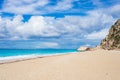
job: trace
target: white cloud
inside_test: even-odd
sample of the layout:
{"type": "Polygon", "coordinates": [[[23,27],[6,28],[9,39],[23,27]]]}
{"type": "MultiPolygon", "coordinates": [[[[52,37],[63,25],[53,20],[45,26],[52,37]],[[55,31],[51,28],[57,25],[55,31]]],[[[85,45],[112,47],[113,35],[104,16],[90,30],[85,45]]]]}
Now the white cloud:
{"type": "MultiPolygon", "coordinates": [[[[92,46],[98,44],[91,44],[91,43],[95,41],[99,41],[104,38],[107,34],[109,29],[114,22],[115,22],[117,18],[114,17],[113,14],[115,15],[119,15],[114,13],[111,6],[111,11],[109,14],[108,9],[108,8],[105,9],[107,10],[103,9],[88,11],[86,16],[66,16],[62,18],[47,17],[41,16],[32,16],[27,22],[23,22],[23,18],[24,19],[22,15],[17,15],[12,18],[8,17],[1,17],[0,15],[0,40],[5,40],[3,39],[12,40],[24,40],[35,39],[39,39],[44,38],[42,42],[40,44],[36,43],[34,43],[33,47],[38,48],[55,48],[55,47],[59,48],[61,45],[67,48],[70,44],[71,44],[75,45],[73,47],[77,46],[81,43],[83,43],[80,41],[87,41],[88,39],[90,40],[90,44],[85,43],[86,45],[84,46],[92,46]],[[44,40],[46,40],[48,39],[52,42],[44,42],[44,40]],[[53,40],[53,38],[55,39],[57,40],[53,40]]],[[[116,13],[120,12],[118,10],[120,9],[115,9],[116,13]]]]}
{"type": "MultiPolygon", "coordinates": [[[[49,5],[50,1],[48,0],[15,0],[13,1],[9,0],[5,0],[5,1],[1,10],[1,12],[6,12],[10,13],[21,14],[13,17],[14,18],[8,17],[1,17],[0,15],[0,39],[2,40],[6,39],[15,40],[22,40],[35,39],[39,39],[44,38],[42,42],[40,44],[36,43],[34,43],[34,47],[38,48],[47,47],[59,47],[59,43],[61,43],[62,47],[67,47],[71,44],[75,44],[73,47],[83,42],[79,42],[81,41],[88,41],[87,39],[91,40],[90,41],[90,43],[92,43],[91,41],[99,41],[104,38],[107,34],[109,29],[114,22],[120,17],[120,6],[119,4],[111,6],[112,7],[102,8],[98,8],[94,10],[86,11],[86,15],[82,16],[78,15],[79,16],[66,16],[62,18],[47,17],[41,16],[32,16],[27,22],[23,22],[23,18],[22,14],[39,14],[54,13],[58,11],[65,13],[67,13],[65,11],[74,13],[76,12],[74,8],[73,10],[74,5],[73,2],[76,1],[80,1],[78,0],[57,0],[57,3],[54,5],[49,5]],[[54,43],[51,38],[55,38],[56,39],[56,43],[54,43]],[[52,41],[50,42],[45,42],[43,41],[48,39],[49,39],[52,41]]],[[[102,6],[103,5],[99,0],[95,0],[94,3],[96,5],[102,6]]],[[[89,44],[91,45],[85,43],[86,45],[84,46],[93,46],[94,44],[89,44]]],[[[77,8],[76,10],[79,12],[80,12],[77,8]]]]}
{"type": "Polygon", "coordinates": [[[73,6],[73,2],[75,1],[71,0],[66,0],[56,1],[58,2],[54,5],[50,5],[48,4],[53,1],[48,0],[15,0],[13,1],[9,0],[5,0],[3,4],[2,3],[3,6],[1,12],[6,12],[18,14],[41,14],[54,12],[58,11],[62,11],[71,9],[73,6]]]}
{"type": "Polygon", "coordinates": [[[59,47],[59,44],[55,42],[39,42],[34,44],[34,46],[35,48],[58,48],[59,47]],[[38,43],[40,43],[38,44],[38,43]]]}
{"type": "Polygon", "coordinates": [[[47,8],[51,13],[51,8],[52,10],[52,11],[61,10],[59,11],[64,10],[68,10],[73,7],[73,2],[75,1],[71,0],[61,0],[63,1],[58,1],[56,5],[55,6],[47,7],[47,8]]]}
{"type": "Polygon", "coordinates": [[[80,45],[83,46],[90,47],[92,45],[88,44],[84,44],[86,45],[80,45]]]}
{"type": "Polygon", "coordinates": [[[48,47],[58,47],[60,45],[58,43],[52,42],[45,42],[44,45],[46,45],[48,47]]]}
{"type": "Polygon", "coordinates": [[[6,12],[18,14],[32,14],[43,13],[41,11],[35,10],[39,7],[42,7],[49,3],[49,1],[47,0],[15,0],[13,1],[9,0],[5,0],[3,4],[3,9],[0,11],[5,12],[6,12]]]}
{"type": "MultiPolygon", "coordinates": [[[[33,16],[26,22],[21,21],[23,20],[23,19],[22,15],[18,15],[13,18],[14,19],[6,18],[1,18],[0,16],[0,33],[2,38],[0,39],[28,39],[36,37],[54,37],[71,38],[71,39],[74,38],[76,35],[76,38],[82,38],[83,36],[88,34],[89,33],[93,33],[86,38],[88,38],[96,36],[95,34],[102,34],[99,32],[92,32],[97,30],[100,30],[99,31],[104,28],[107,29],[115,22],[115,19],[110,15],[109,15],[106,13],[101,12],[97,10],[96,11],[94,10],[95,11],[90,11],[89,10],[88,15],[84,16],[66,16],[63,18],[59,18],[55,19],[54,17],[49,17],[37,16],[33,16]]],[[[100,39],[104,38],[102,37],[98,38],[100,39]]],[[[94,37],[93,39],[95,39],[94,37]]]]}
{"type": "MultiPolygon", "coordinates": [[[[96,39],[96,36],[101,35],[101,36],[98,37],[98,39],[103,39],[105,35],[108,28],[109,29],[111,25],[115,22],[117,18],[114,17],[113,14],[116,15],[118,15],[119,11],[119,5],[117,5],[110,7],[105,9],[100,9],[96,10],[88,11],[86,16],[66,16],[62,18],[47,17],[41,16],[32,16],[27,22],[23,22],[23,16],[21,15],[14,16],[14,18],[13,19],[9,18],[0,17],[0,38],[3,39],[28,39],[32,37],[52,37],[69,38],[74,38],[74,37],[79,39],[85,36],[86,34],[86,38],[89,39],[96,39]],[[113,13],[115,12],[117,13],[115,14],[113,13]],[[104,30],[101,30],[102,29],[104,30]]],[[[71,4],[73,2],[70,0],[66,0],[62,2],[71,4]]],[[[17,2],[18,1],[11,3],[8,4],[16,4],[17,2]]],[[[31,3],[31,1],[29,1],[25,3],[31,3]]],[[[59,1],[58,4],[60,4],[59,1]]]]}
{"type": "MultiPolygon", "coordinates": [[[[86,2],[82,3],[82,1],[78,0],[57,0],[56,2],[49,0],[15,0],[13,1],[9,0],[5,0],[3,4],[2,5],[2,9],[0,10],[1,12],[5,12],[19,14],[40,14],[38,15],[43,14],[54,13],[58,12],[63,13],[70,13],[68,12],[75,13],[82,13],[80,12],[81,10],[85,12],[83,13],[87,13],[88,11],[92,11],[90,10],[84,11],[84,8],[81,7],[80,9],[78,5],[78,8],[75,8],[75,6],[74,2],[80,3],[80,5],[86,4],[84,3],[86,2]],[[55,3],[54,5],[50,5],[51,3],[55,3]]],[[[109,14],[110,16],[111,14],[116,16],[117,14],[117,17],[120,17],[119,15],[120,13],[120,4],[112,5],[114,6],[110,5],[110,7],[104,8],[106,6],[103,4],[104,3],[98,0],[90,0],[90,2],[91,2],[95,5],[97,6],[96,10],[91,10],[93,11],[97,11],[109,14]]],[[[120,2],[118,1],[111,1],[114,2],[120,2]]]]}
{"type": "Polygon", "coordinates": [[[104,9],[105,12],[113,16],[117,18],[120,18],[120,4],[118,4],[113,6],[112,6],[107,9],[108,10],[104,9]],[[108,12],[106,12],[106,11],[107,11],[108,12]]]}
{"type": "Polygon", "coordinates": [[[120,15],[120,4],[117,4],[106,8],[101,8],[89,11],[87,12],[99,12],[103,14],[109,15],[117,19],[120,17],[119,13],[120,15]]]}
{"type": "Polygon", "coordinates": [[[97,31],[99,32],[95,31],[89,34],[84,36],[85,38],[90,39],[99,39],[97,40],[101,39],[106,38],[104,37],[108,34],[108,30],[110,29],[103,29],[99,31],[97,31]]]}

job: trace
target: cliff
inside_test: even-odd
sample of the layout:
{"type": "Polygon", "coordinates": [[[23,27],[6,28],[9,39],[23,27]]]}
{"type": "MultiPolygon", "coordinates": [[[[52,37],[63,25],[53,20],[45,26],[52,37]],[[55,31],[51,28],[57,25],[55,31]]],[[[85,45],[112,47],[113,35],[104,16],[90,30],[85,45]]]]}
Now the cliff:
{"type": "Polygon", "coordinates": [[[105,37],[106,38],[102,40],[100,45],[101,47],[102,48],[108,50],[119,49],[120,51],[120,19],[116,21],[114,25],[113,24],[110,30],[109,29],[109,34],[105,37]]]}

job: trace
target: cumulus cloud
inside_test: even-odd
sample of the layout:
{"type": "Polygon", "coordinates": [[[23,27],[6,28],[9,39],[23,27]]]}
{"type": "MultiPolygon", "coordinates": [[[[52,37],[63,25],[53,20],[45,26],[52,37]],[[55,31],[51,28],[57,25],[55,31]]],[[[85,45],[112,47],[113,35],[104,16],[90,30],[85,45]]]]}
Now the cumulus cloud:
{"type": "Polygon", "coordinates": [[[59,48],[60,47],[59,43],[51,41],[43,41],[29,40],[25,41],[27,40],[13,40],[15,41],[11,40],[6,40],[8,41],[4,40],[0,40],[0,48],[4,48],[17,49],[15,48],[20,49],[37,49],[44,48],[42,49],[47,48],[59,48]]]}
{"type": "Polygon", "coordinates": [[[120,16],[120,4],[119,4],[112,6],[106,9],[102,9],[105,10],[103,11],[117,18],[119,18],[120,16]]]}
{"type": "MultiPolygon", "coordinates": [[[[69,47],[70,43],[72,45],[74,45],[73,48],[80,45],[77,44],[82,43],[84,43],[91,46],[96,45],[94,44],[90,44],[93,42],[92,41],[95,43],[95,41],[99,41],[105,37],[108,32],[108,31],[111,26],[116,20],[118,18],[114,17],[115,15],[118,16],[118,14],[115,14],[114,11],[117,13],[119,13],[119,6],[115,5],[114,6],[104,9],[99,9],[95,10],[87,11],[85,16],[67,16],[60,18],[51,17],[39,16],[31,16],[31,18],[27,21],[23,22],[24,18],[22,15],[17,15],[12,18],[4,17],[0,17],[0,39],[3,40],[27,40],[32,39],[39,40],[43,37],[43,41],[49,39],[48,41],[56,42],[54,43],[45,43],[43,44],[41,43],[37,45],[37,42],[36,45],[33,47],[40,47],[40,45],[51,45],[47,47],[50,47],[52,44],[54,48],[55,47],[57,46],[59,47],[61,45],[65,47],[69,47]],[[82,41],[86,41],[89,39],[91,42],[88,42],[89,44],[88,44],[82,41]],[[110,8],[110,12],[108,11],[110,8]]],[[[97,44],[98,44],[97,42],[96,43],[97,44]]],[[[83,45],[85,44],[81,44],[83,45]]]]}
{"type": "MultiPolygon", "coordinates": [[[[42,37],[51,37],[68,38],[74,38],[74,37],[79,39],[80,38],[84,37],[84,35],[91,34],[92,34],[93,37],[93,31],[95,34],[99,31],[104,28],[109,28],[111,24],[112,25],[115,20],[111,15],[104,14],[96,11],[92,11],[87,13],[89,14],[86,16],[66,16],[62,18],[47,17],[39,16],[32,16],[28,21],[24,22],[23,21],[23,16],[21,15],[14,16],[14,18],[12,19],[8,18],[4,18],[0,17],[0,39],[33,39],[38,38],[38,39],[42,37]],[[96,32],[94,32],[95,30],[96,32]]],[[[92,36],[88,36],[89,39],[92,36]]],[[[100,39],[103,37],[99,38],[100,39]]]]}
{"type": "Polygon", "coordinates": [[[32,14],[42,13],[36,9],[39,7],[42,7],[48,4],[50,2],[47,0],[15,0],[13,1],[9,0],[5,0],[3,4],[2,3],[3,7],[1,11],[4,12],[6,12],[18,14],[27,14],[34,13],[32,14]]]}
{"type": "Polygon", "coordinates": [[[104,11],[108,13],[113,13],[111,14],[115,15],[119,16],[119,10],[120,12],[119,6],[120,8],[119,1],[119,0],[104,1],[96,0],[83,1],[77,0],[58,0],[54,1],[50,0],[13,0],[15,1],[8,0],[4,0],[2,4],[0,5],[2,6],[0,12],[5,12],[17,14],[43,14],[54,13],[58,12],[63,13],[81,13],[81,12],[85,13],[92,10],[96,10],[95,9],[104,11]],[[88,7],[85,6],[90,5],[90,7],[94,7],[93,8],[89,10],[88,7]],[[107,5],[110,7],[105,8],[106,6],[104,5],[107,5]],[[107,4],[111,4],[109,5],[107,4]]]}
{"type": "Polygon", "coordinates": [[[46,46],[51,48],[52,47],[58,47],[60,45],[58,43],[52,42],[45,42],[44,45],[46,45],[46,46]]]}
{"type": "Polygon", "coordinates": [[[73,6],[73,2],[75,1],[71,0],[61,0],[60,2],[59,0],[55,6],[51,6],[47,7],[47,8],[50,12],[52,8],[52,11],[60,10],[58,11],[64,10],[68,10],[72,8],[73,6]]]}
{"type": "Polygon", "coordinates": [[[83,46],[90,47],[92,45],[88,44],[84,44],[86,45],[81,45],[83,46]]]}
{"type": "Polygon", "coordinates": [[[71,0],[59,0],[61,1],[58,0],[56,4],[54,5],[50,5],[50,3],[54,3],[54,1],[46,0],[15,0],[13,1],[9,0],[5,0],[3,4],[2,3],[2,7],[1,12],[6,12],[18,14],[44,14],[49,12],[50,13],[58,11],[62,11],[71,9],[73,6],[73,2],[75,1],[71,0]]]}
{"type": "MultiPolygon", "coordinates": [[[[120,7],[119,0],[104,1],[96,0],[83,1],[77,0],[56,0],[56,2],[55,2],[51,0],[13,0],[15,1],[8,0],[4,0],[1,6],[0,10],[2,17],[0,15],[0,40],[30,40],[32,39],[39,40],[43,39],[42,43],[38,44],[38,46],[36,42],[34,46],[35,47],[42,47],[39,45],[50,45],[54,47],[57,46],[61,45],[65,47],[68,47],[70,44],[74,46],[73,47],[79,44],[79,43],[83,43],[87,41],[89,38],[89,41],[99,41],[105,37],[108,32],[108,31],[111,26],[120,16],[120,7]],[[45,15],[50,13],[54,13],[56,17],[56,13],[61,13],[66,16],[60,18],[50,17],[41,16],[41,14],[45,15]],[[28,21],[24,20],[23,14],[30,14],[31,16],[29,20],[28,21]],[[16,16],[12,17],[5,17],[4,12],[7,13],[12,13],[16,16]],[[82,12],[86,14],[84,15],[75,15],[71,13],[80,13],[82,12]],[[48,42],[48,43],[44,42],[44,40],[48,40],[48,42]],[[91,8],[89,9],[88,10],[88,6],[89,4],[91,8]],[[64,14],[69,14],[69,13],[73,15],[66,15],[64,14]],[[113,1],[116,4],[112,4],[113,1]],[[52,40],[54,41],[56,42],[54,43],[52,42],[52,40]],[[108,3],[111,3],[109,6],[108,3]],[[51,40],[51,42],[50,43],[49,41],[51,40]],[[55,40],[52,39],[57,39],[55,40]]],[[[90,44],[84,43],[90,46],[95,44],[90,44]]],[[[33,44],[34,44],[34,43],[30,42],[33,44]]]]}
{"type": "Polygon", "coordinates": [[[35,41],[34,46],[35,47],[33,47],[33,43],[31,47],[35,48],[59,48],[59,44],[55,42],[38,42],[36,43],[35,41]]]}
{"type": "Polygon", "coordinates": [[[109,15],[117,19],[120,17],[119,13],[120,15],[120,4],[116,4],[114,5],[113,5],[109,7],[105,8],[101,8],[89,11],[87,12],[99,12],[103,14],[109,15]]]}
{"type": "Polygon", "coordinates": [[[17,39],[25,39],[30,37],[33,36],[49,37],[52,36],[52,37],[57,36],[60,34],[58,33],[56,28],[54,27],[53,29],[53,26],[51,26],[44,20],[45,18],[41,16],[32,16],[29,20],[29,21],[24,23],[22,20],[24,18],[20,15],[18,15],[16,16],[11,20],[6,18],[1,19],[2,21],[0,23],[1,26],[0,29],[1,27],[0,31],[1,29],[0,33],[5,35],[6,38],[17,39]]]}
{"type": "Polygon", "coordinates": [[[99,40],[105,38],[105,37],[108,33],[108,30],[110,29],[103,29],[99,31],[95,31],[87,35],[85,35],[85,38],[88,39],[94,39],[92,40],[98,39],[99,40]]]}

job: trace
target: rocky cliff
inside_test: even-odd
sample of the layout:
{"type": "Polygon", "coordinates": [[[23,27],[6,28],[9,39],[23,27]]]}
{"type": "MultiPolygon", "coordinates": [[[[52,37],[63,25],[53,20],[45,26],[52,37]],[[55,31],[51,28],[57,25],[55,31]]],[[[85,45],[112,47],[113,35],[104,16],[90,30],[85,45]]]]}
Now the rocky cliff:
{"type": "Polygon", "coordinates": [[[109,50],[118,49],[120,50],[120,19],[116,21],[114,25],[112,25],[111,30],[110,28],[109,33],[106,37],[106,38],[101,41],[101,46],[100,44],[101,48],[109,50]]]}

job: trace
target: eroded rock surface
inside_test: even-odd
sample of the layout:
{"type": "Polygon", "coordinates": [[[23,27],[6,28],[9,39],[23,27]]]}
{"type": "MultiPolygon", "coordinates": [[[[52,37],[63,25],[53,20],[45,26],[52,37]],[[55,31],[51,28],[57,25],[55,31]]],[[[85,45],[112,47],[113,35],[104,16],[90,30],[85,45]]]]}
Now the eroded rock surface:
{"type": "Polygon", "coordinates": [[[101,41],[101,48],[108,50],[119,49],[120,51],[120,19],[116,21],[114,25],[112,25],[111,30],[110,28],[109,33],[106,37],[106,38],[101,41]]]}

